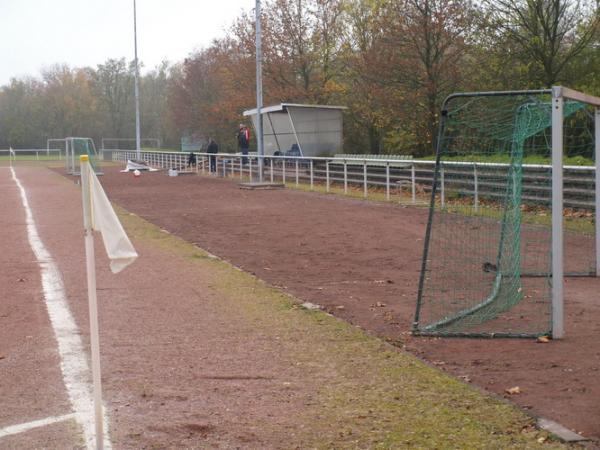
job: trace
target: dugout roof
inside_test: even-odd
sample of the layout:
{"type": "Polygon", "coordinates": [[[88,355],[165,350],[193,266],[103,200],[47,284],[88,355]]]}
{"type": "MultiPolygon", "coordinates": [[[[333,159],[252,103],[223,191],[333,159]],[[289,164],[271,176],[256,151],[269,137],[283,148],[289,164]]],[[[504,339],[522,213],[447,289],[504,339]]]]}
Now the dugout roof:
{"type": "MultiPolygon", "coordinates": [[[[272,155],[277,151],[284,153],[291,149],[295,143],[303,156],[324,156],[343,152],[343,116],[342,111],[347,108],[343,106],[314,105],[287,103],[260,108],[263,119],[264,151],[266,155],[272,155]]],[[[243,116],[251,116],[255,131],[257,127],[257,109],[244,111],[243,116]]]]}

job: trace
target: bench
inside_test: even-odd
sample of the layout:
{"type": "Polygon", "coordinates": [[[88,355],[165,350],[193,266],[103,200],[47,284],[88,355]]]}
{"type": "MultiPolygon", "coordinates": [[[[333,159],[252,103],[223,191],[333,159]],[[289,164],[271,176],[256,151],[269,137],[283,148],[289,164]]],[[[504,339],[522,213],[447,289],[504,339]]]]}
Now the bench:
{"type": "Polygon", "coordinates": [[[377,166],[384,167],[389,164],[390,167],[398,167],[402,168],[411,167],[413,158],[412,155],[380,155],[366,154],[362,155],[356,154],[335,154],[334,158],[339,159],[343,159],[346,161],[331,161],[332,164],[343,164],[344,162],[348,165],[364,165],[366,159],[366,166],[377,166]]]}

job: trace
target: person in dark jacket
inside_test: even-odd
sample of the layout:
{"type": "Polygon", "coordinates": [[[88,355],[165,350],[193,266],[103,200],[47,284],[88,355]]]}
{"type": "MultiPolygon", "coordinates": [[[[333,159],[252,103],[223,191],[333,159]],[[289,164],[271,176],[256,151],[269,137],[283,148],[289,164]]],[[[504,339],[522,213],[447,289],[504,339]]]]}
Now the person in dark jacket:
{"type": "Polygon", "coordinates": [[[238,145],[242,154],[242,163],[247,165],[248,161],[247,156],[249,152],[250,132],[248,128],[244,124],[240,124],[238,134],[237,132],[238,145]]]}
{"type": "Polygon", "coordinates": [[[217,154],[219,150],[218,145],[210,136],[208,139],[208,144],[206,152],[210,154],[209,159],[209,169],[211,173],[216,173],[217,157],[212,155],[213,154],[217,154]]]}
{"type": "Polygon", "coordinates": [[[188,167],[191,167],[196,166],[196,162],[197,162],[196,156],[194,152],[190,152],[189,155],[187,163],[188,167]]]}

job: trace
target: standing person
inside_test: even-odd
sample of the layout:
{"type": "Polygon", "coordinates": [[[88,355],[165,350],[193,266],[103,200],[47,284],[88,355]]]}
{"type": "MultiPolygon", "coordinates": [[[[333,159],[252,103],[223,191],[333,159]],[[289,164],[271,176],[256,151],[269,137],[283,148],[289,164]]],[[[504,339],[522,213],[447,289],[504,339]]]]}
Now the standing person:
{"type": "Polygon", "coordinates": [[[208,139],[208,144],[206,152],[210,154],[209,159],[209,171],[212,173],[216,173],[217,157],[212,155],[217,155],[219,149],[217,144],[210,136],[208,139]]]}
{"type": "Polygon", "coordinates": [[[248,160],[247,156],[249,152],[250,132],[248,128],[244,124],[240,124],[238,134],[237,132],[238,145],[240,149],[243,156],[242,159],[242,164],[247,164],[248,160]]]}
{"type": "Polygon", "coordinates": [[[197,161],[195,153],[192,150],[189,154],[188,160],[187,163],[188,167],[191,167],[196,166],[197,161]]]}

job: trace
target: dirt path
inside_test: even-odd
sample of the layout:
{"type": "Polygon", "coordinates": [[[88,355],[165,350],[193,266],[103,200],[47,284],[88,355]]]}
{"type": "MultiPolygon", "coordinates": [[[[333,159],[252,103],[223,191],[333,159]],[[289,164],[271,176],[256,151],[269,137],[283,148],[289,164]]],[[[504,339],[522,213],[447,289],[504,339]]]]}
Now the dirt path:
{"type": "Polygon", "coordinates": [[[319,304],[337,316],[386,338],[435,363],[445,370],[501,395],[509,388],[519,386],[523,394],[510,398],[535,414],[548,417],[590,437],[600,438],[600,387],[596,381],[600,371],[600,279],[571,279],[566,282],[566,323],[567,337],[564,341],[541,345],[529,340],[414,339],[408,333],[413,315],[426,219],[425,210],[297,191],[243,191],[232,181],[193,176],[167,177],[162,173],[145,174],[138,180],[109,169],[102,180],[113,200],[163,228],[219,256],[304,300],[319,304]]]}
{"type": "MultiPolygon", "coordinates": [[[[329,315],[300,308],[284,294],[249,275],[213,258],[203,251],[131,215],[122,216],[139,254],[139,261],[118,276],[110,274],[102,249],[97,244],[98,288],[104,396],[114,448],[339,448],[458,447],[467,444],[477,448],[551,448],[559,445],[537,442],[543,436],[530,427],[531,421],[516,409],[483,395],[329,315]]],[[[87,308],[79,189],[69,181],[48,170],[19,168],[17,173],[26,189],[42,240],[60,268],[71,310],[88,346],[87,308]]],[[[0,360],[3,392],[21,390],[18,401],[3,405],[3,421],[32,420],[36,417],[39,391],[54,409],[65,406],[57,374],[56,357],[46,366],[39,364],[40,378],[27,389],[34,368],[27,368],[27,357],[17,351],[9,359],[26,366],[9,370],[7,358],[0,360]]],[[[72,439],[70,444],[59,443],[56,447],[77,447],[82,439],[72,423],[62,436],[48,427],[0,440],[0,449],[29,447],[27,439],[72,439]]],[[[21,328],[29,327],[50,343],[46,351],[52,356],[51,333],[40,311],[40,322],[21,321],[21,328]]],[[[33,303],[18,314],[40,307],[34,291],[14,294],[33,303]]],[[[3,342],[18,343],[25,339],[17,326],[3,336],[3,342]]],[[[17,223],[16,208],[3,215],[4,224],[17,223]]],[[[26,250],[16,228],[14,241],[26,250]]],[[[2,304],[11,304],[8,295],[3,293],[2,304]]]]}
{"type": "MultiPolygon", "coordinates": [[[[0,250],[0,331],[0,395],[2,407],[0,411],[0,430],[13,426],[71,413],[71,408],[62,379],[59,357],[53,332],[43,299],[39,266],[28,243],[25,215],[17,187],[8,168],[0,168],[0,250]]],[[[7,448],[37,448],[48,446],[57,448],[73,446],[72,434],[75,426],[73,421],[62,421],[48,426],[42,435],[36,429],[24,435],[4,437],[0,443],[7,448]]]]}

